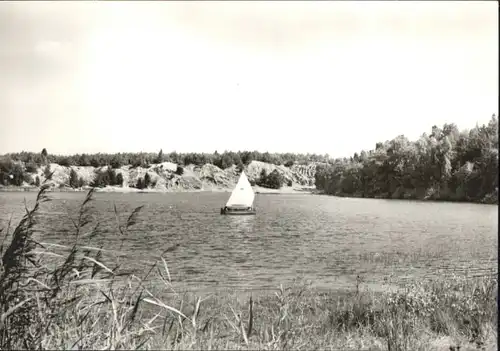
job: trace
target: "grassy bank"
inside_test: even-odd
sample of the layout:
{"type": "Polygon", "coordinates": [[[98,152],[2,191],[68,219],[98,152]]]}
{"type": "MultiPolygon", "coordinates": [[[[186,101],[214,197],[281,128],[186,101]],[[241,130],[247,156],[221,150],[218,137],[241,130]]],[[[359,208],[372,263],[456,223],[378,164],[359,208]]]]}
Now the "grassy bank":
{"type": "MultiPolygon", "coordinates": [[[[496,315],[497,277],[466,278],[457,277],[444,281],[429,281],[406,285],[399,293],[372,293],[360,287],[350,292],[320,292],[300,282],[289,287],[279,287],[276,291],[252,296],[232,293],[197,297],[191,294],[177,292],[168,268],[168,252],[161,256],[155,264],[145,268],[144,276],[140,277],[121,271],[119,258],[106,257],[102,247],[94,247],[92,243],[98,232],[98,224],[93,223],[89,208],[94,190],[89,191],[74,222],[74,246],[64,247],[37,242],[38,211],[47,199],[46,186],[42,185],[35,205],[13,230],[4,229],[5,239],[0,249],[2,260],[0,275],[0,349],[279,349],[327,350],[331,349],[412,350],[451,350],[496,349],[496,315]],[[151,278],[160,279],[162,286],[151,284],[151,278]]],[[[126,224],[117,222],[116,228],[118,235],[123,235],[140,217],[141,207],[129,214],[126,224]]]]}

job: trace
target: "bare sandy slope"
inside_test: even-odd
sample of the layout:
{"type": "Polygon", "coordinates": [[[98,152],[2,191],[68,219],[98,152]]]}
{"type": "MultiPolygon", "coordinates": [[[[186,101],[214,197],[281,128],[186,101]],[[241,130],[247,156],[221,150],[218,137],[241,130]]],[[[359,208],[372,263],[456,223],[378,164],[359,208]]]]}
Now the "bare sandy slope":
{"type": "MultiPolygon", "coordinates": [[[[116,174],[121,174],[123,178],[123,186],[107,186],[96,190],[100,192],[195,192],[203,191],[222,192],[228,192],[232,191],[238,179],[239,175],[235,165],[223,170],[212,164],[206,164],[202,166],[190,165],[183,167],[183,174],[179,176],[176,172],[178,164],[169,162],[153,164],[146,168],[140,167],[134,168],[128,165],[114,170],[116,174]],[[144,178],[147,173],[150,177],[152,185],[146,189],[140,190],[135,187],[139,180],[144,178]]],[[[310,192],[314,187],[314,177],[316,169],[316,164],[302,165],[294,165],[290,168],[257,161],[252,161],[244,170],[249,180],[254,181],[258,179],[263,169],[269,174],[276,169],[285,179],[285,186],[277,190],[253,186],[256,192],[264,194],[285,194],[310,192]]],[[[83,191],[89,188],[98,171],[105,171],[107,167],[94,168],[90,166],[84,167],[73,166],[67,167],[56,164],[50,164],[50,171],[53,172],[52,179],[48,181],[53,191],[83,191]],[[73,169],[83,182],[84,186],[79,189],[69,188],[70,174],[73,169]]],[[[26,191],[36,191],[37,187],[33,186],[37,177],[42,184],[45,180],[44,167],[40,167],[33,173],[29,173],[29,181],[24,183],[22,189],[26,191]]],[[[21,187],[0,187],[0,191],[19,191],[21,187]]]]}
{"type": "MultiPolygon", "coordinates": [[[[140,190],[139,189],[127,187],[128,188],[113,186],[109,186],[97,189],[98,192],[137,192],[141,193],[148,192],[201,192],[205,191],[214,192],[230,192],[234,189],[231,187],[223,188],[219,188],[189,189],[158,189],[152,188],[140,190]]],[[[298,194],[311,193],[316,189],[313,187],[305,187],[295,186],[290,187],[286,186],[279,189],[270,189],[257,186],[253,186],[254,192],[262,194],[298,194]]]]}

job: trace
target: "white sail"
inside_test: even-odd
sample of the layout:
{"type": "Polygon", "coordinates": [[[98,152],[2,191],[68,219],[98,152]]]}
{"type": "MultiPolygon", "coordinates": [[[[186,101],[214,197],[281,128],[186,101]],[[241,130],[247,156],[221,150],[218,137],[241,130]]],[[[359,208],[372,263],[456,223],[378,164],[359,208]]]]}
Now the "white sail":
{"type": "Polygon", "coordinates": [[[227,207],[252,207],[255,195],[252,188],[250,183],[244,172],[242,172],[236,186],[232,192],[230,197],[226,204],[227,207]]]}

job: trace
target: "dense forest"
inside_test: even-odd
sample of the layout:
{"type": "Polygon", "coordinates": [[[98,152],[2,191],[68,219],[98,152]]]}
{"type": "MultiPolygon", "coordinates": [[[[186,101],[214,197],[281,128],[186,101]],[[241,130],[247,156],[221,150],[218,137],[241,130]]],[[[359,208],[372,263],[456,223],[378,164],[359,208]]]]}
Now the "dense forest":
{"type": "Polygon", "coordinates": [[[326,162],[330,159],[328,155],[281,153],[263,153],[255,151],[240,151],[236,152],[226,151],[222,153],[215,152],[211,154],[209,153],[176,153],[178,152],[164,153],[161,149],[159,153],[129,153],[107,154],[102,153],[94,154],[79,154],[70,156],[54,155],[48,153],[44,148],[41,153],[25,152],[7,154],[2,157],[3,163],[11,161],[21,161],[28,165],[41,165],[49,163],[55,163],[64,166],[87,166],[100,167],[109,165],[113,168],[118,168],[124,165],[131,165],[135,167],[145,167],[155,163],[168,162],[172,162],[181,165],[187,165],[192,164],[196,165],[213,164],[224,170],[233,165],[246,165],[254,160],[279,165],[284,165],[289,166],[295,163],[304,164],[312,162],[326,162]]]}
{"type": "Polygon", "coordinates": [[[460,131],[455,124],[446,124],[441,128],[434,126],[429,135],[425,133],[416,141],[412,142],[402,135],[383,143],[377,143],[375,150],[354,155],[348,159],[337,159],[331,164],[316,169],[315,182],[317,189],[331,195],[375,198],[420,199],[498,203],[498,119],[494,114],[487,125],[477,126],[469,131],[460,131]]]}

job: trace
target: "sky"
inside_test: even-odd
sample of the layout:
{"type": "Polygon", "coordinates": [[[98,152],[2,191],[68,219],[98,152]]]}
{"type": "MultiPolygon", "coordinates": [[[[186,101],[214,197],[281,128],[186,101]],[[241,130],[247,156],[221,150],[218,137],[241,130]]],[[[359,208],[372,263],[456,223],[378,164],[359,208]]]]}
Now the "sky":
{"type": "Polygon", "coordinates": [[[18,2],[0,2],[0,153],[46,150],[53,154],[111,152],[203,152],[249,150],[276,152],[326,153],[335,157],[349,156],[356,152],[373,149],[377,143],[403,134],[413,141],[436,125],[452,122],[462,129],[488,122],[492,114],[498,114],[498,3],[494,1],[397,1],[246,2],[242,1],[207,2],[18,2]]]}

